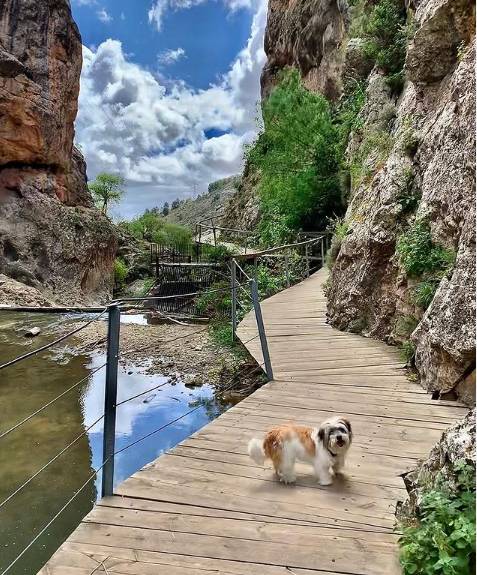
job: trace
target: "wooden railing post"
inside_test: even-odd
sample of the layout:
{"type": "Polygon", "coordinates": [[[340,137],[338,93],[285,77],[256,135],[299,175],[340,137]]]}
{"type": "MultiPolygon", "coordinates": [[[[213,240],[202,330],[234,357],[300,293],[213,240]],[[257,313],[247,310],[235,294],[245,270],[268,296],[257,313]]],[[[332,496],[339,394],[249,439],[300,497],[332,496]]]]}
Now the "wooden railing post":
{"type": "Polygon", "coordinates": [[[103,451],[103,458],[104,466],[102,472],[102,482],[101,493],[102,497],[113,495],[115,438],[116,420],[117,386],[119,346],[120,322],[120,308],[116,305],[109,306],[108,326],[107,357],[105,389],[104,414],[103,451]]]}
{"type": "Polygon", "coordinates": [[[262,313],[259,299],[257,283],[253,278],[250,282],[251,293],[255,314],[259,334],[266,373],[269,380],[273,380],[273,372],[269,352],[267,339],[263,321],[262,313]]]}
{"type": "Polygon", "coordinates": [[[237,268],[235,259],[231,259],[231,310],[232,332],[232,337],[234,342],[236,339],[237,315],[237,289],[236,280],[237,268]]]}
{"type": "Polygon", "coordinates": [[[325,252],[324,241],[324,237],[323,235],[320,242],[321,250],[321,267],[323,268],[325,264],[325,252]]]}

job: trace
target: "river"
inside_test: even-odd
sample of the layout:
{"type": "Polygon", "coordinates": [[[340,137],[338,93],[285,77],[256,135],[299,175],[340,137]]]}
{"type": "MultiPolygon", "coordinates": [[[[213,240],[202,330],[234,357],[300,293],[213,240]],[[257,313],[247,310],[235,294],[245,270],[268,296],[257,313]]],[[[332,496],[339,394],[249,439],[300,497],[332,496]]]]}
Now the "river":
{"type": "MultiPolygon", "coordinates": [[[[69,449],[5,505],[1,503],[25,481],[101,416],[103,412],[105,367],[93,373],[106,360],[103,353],[77,355],[62,342],[58,347],[0,371],[0,434],[54,398],[74,383],[84,378],[84,382],[45,410],[0,440],[0,573],[9,565],[102,462],[102,421],[95,425],[69,449]]],[[[116,449],[120,449],[198,405],[203,406],[182,420],[119,454],[115,462],[115,481],[116,485],[217,416],[229,406],[216,402],[213,388],[207,384],[190,390],[180,382],[170,383],[166,377],[145,374],[145,366],[130,365],[120,367],[118,381],[118,403],[158,385],[164,386],[117,407],[116,449]]],[[[96,481],[90,484],[15,565],[8,573],[12,575],[34,575],[89,511],[98,497],[100,474],[96,481]]],[[[0,312],[0,363],[54,339],[59,323],[72,318],[47,315],[0,312]],[[42,334],[33,339],[25,338],[25,329],[39,325],[42,334]]]]}

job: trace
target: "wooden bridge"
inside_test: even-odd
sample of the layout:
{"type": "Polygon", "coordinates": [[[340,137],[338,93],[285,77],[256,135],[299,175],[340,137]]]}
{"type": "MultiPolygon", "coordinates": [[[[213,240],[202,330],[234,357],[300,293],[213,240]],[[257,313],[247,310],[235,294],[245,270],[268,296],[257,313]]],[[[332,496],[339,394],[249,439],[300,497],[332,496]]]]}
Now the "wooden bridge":
{"type": "MultiPolygon", "coordinates": [[[[262,303],[275,379],[120,485],[115,496],[101,500],[42,570],[41,575],[87,575],[96,574],[135,575],[338,575],[390,575],[400,573],[397,557],[397,536],[393,531],[396,502],[407,497],[401,475],[415,466],[418,458],[425,457],[444,429],[466,413],[466,409],[452,402],[431,400],[427,393],[407,379],[396,350],[381,343],[331,329],[325,321],[325,299],[321,288],[326,275],[324,270],[262,303]],[[296,486],[284,486],[276,481],[270,468],[257,468],[246,456],[246,442],[277,422],[292,421],[313,425],[335,412],[350,416],[355,436],[345,476],[329,487],[319,487],[307,467],[300,467],[296,486]]],[[[255,335],[255,322],[250,315],[239,326],[238,334],[245,342],[255,335]]],[[[246,345],[261,364],[262,360],[258,338],[246,345]]]]}

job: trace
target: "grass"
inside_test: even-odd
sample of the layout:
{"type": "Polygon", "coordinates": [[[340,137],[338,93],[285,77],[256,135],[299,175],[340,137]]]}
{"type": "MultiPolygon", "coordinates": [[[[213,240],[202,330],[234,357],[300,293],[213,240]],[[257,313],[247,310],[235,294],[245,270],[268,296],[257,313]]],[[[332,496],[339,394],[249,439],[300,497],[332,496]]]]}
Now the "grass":
{"type": "Polygon", "coordinates": [[[426,280],[419,283],[414,289],[412,297],[413,302],[419,307],[425,311],[431,304],[435,294],[438,287],[438,281],[434,280],[426,280]]]}
{"type": "Polygon", "coordinates": [[[415,356],[416,350],[415,346],[410,340],[406,340],[401,344],[400,351],[400,355],[403,361],[405,361],[407,365],[412,365],[415,356]]]}
{"type": "Polygon", "coordinates": [[[388,158],[393,146],[394,140],[391,134],[384,130],[370,130],[365,133],[362,141],[358,148],[353,155],[349,164],[352,188],[356,189],[363,183],[369,183],[373,176],[382,166],[388,158]]]}
{"type": "Polygon", "coordinates": [[[428,274],[434,273],[439,277],[443,277],[447,271],[451,269],[455,261],[455,252],[435,244],[432,239],[430,226],[428,222],[422,219],[416,221],[409,229],[398,238],[396,250],[401,265],[409,277],[419,277],[427,273],[428,274]]]}

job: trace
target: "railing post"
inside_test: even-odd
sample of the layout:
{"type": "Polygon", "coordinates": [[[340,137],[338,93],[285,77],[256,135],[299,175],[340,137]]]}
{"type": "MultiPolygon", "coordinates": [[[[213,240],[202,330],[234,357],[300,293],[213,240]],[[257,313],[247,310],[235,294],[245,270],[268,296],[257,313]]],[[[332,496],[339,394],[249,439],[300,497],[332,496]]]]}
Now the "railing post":
{"type": "Polygon", "coordinates": [[[305,252],[306,270],[306,276],[309,277],[310,273],[310,269],[309,250],[309,246],[307,243],[305,246],[305,252]]]}
{"type": "Polygon", "coordinates": [[[261,345],[262,353],[265,365],[265,370],[269,380],[273,380],[273,372],[269,352],[267,339],[264,326],[258,292],[257,282],[254,279],[250,280],[251,293],[255,314],[261,345]]]}
{"type": "Polygon", "coordinates": [[[321,267],[323,268],[325,264],[325,256],[324,241],[324,237],[322,237],[320,242],[321,250],[321,267]]]}
{"type": "Polygon", "coordinates": [[[117,385],[119,346],[120,322],[120,308],[116,305],[109,306],[108,326],[107,359],[105,390],[104,413],[103,454],[103,462],[105,462],[102,472],[102,482],[101,493],[102,497],[113,495],[114,465],[115,439],[116,419],[117,385]]]}
{"type": "Polygon", "coordinates": [[[290,287],[290,283],[289,266],[289,261],[288,252],[286,252],[284,257],[285,261],[285,270],[286,286],[287,288],[290,287]]]}
{"type": "Polygon", "coordinates": [[[236,263],[235,259],[231,259],[231,310],[232,332],[232,337],[234,342],[236,339],[237,315],[237,302],[236,298],[237,298],[236,276],[237,270],[236,263]]]}

